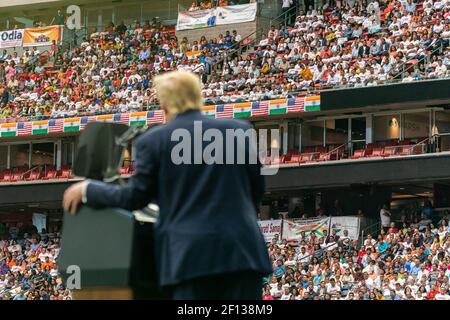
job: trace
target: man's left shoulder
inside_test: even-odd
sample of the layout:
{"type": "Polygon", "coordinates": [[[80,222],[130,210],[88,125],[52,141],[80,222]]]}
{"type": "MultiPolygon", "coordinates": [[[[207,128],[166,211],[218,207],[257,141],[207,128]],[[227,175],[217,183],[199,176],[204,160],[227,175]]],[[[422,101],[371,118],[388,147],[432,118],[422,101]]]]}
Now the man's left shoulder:
{"type": "Polygon", "coordinates": [[[136,139],[136,145],[154,144],[160,139],[164,133],[166,129],[164,125],[158,125],[160,126],[153,127],[147,130],[146,132],[141,135],[136,139]]]}

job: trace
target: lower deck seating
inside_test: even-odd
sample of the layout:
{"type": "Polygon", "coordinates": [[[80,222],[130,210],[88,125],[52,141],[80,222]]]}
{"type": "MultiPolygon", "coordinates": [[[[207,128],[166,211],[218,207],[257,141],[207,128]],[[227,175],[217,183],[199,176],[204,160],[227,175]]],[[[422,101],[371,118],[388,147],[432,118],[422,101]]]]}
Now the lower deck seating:
{"type": "Polygon", "coordinates": [[[338,146],[330,146],[326,147],[322,146],[314,147],[305,147],[302,153],[297,150],[289,150],[286,155],[281,155],[272,159],[270,157],[266,158],[265,163],[266,165],[289,164],[303,164],[328,161],[343,159],[358,159],[383,158],[414,155],[426,153],[428,148],[428,144],[419,142],[420,143],[414,143],[408,140],[400,141],[391,141],[393,140],[382,143],[371,143],[366,145],[366,148],[354,150],[353,154],[351,154],[346,145],[338,146]]]}
{"type": "MultiPolygon", "coordinates": [[[[10,169],[0,170],[0,183],[26,182],[37,181],[62,180],[67,180],[72,179],[75,177],[70,167],[66,165],[62,165],[60,170],[58,170],[52,166],[48,166],[36,167],[31,169],[25,168],[16,168],[10,169]]],[[[133,165],[128,165],[120,168],[120,175],[129,175],[133,173],[135,169],[133,165]]]]}

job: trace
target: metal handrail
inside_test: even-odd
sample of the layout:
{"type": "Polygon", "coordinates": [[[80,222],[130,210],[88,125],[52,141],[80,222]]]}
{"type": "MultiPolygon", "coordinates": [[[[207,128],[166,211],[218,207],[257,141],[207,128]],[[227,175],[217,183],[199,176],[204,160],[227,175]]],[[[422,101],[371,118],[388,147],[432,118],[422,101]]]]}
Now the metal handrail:
{"type": "MultiPolygon", "coordinates": [[[[425,59],[429,59],[432,55],[438,51],[442,52],[444,49],[444,42],[441,42],[441,46],[437,48],[430,53],[419,59],[418,61],[411,65],[411,67],[413,67],[424,61],[425,59]]],[[[395,79],[399,77],[399,76],[403,79],[405,71],[405,67],[408,61],[414,59],[417,59],[419,56],[419,54],[416,54],[413,58],[407,59],[409,60],[404,62],[399,66],[399,70],[401,68],[402,70],[393,76],[393,79],[395,79]]]]}
{"type": "Polygon", "coordinates": [[[295,15],[297,12],[297,8],[296,6],[292,6],[286,11],[282,13],[276,17],[271,19],[269,24],[272,25],[274,21],[278,21],[280,23],[279,19],[284,18],[283,22],[284,24],[285,27],[286,25],[286,24],[288,13],[290,18],[290,16],[294,15],[289,13],[291,13],[291,11],[295,10],[295,15]]]}
{"type": "Polygon", "coordinates": [[[379,231],[381,228],[381,223],[380,221],[376,221],[378,222],[372,224],[368,226],[362,230],[361,231],[361,236],[360,234],[361,242],[361,246],[363,245],[367,235],[371,234],[373,233],[368,231],[373,231],[374,229],[379,231]]]}
{"type": "Polygon", "coordinates": [[[415,144],[410,146],[405,146],[410,149],[414,149],[414,147],[424,144],[425,144],[426,141],[428,141],[434,137],[439,136],[439,134],[435,134],[433,135],[422,140],[421,140],[415,144]]]}
{"type": "Polygon", "coordinates": [[[256,39],[256,37],[248,43],[244,45],[240,45],[246,40],[251,38],[250,37],[256,34],[257,30],[255,30],[255,31],[251,33],[243,38],[238,42],[237,42],[223,52],[221,54],[222,57],[215,61],[215,64],[216,68],[225,61],[225,59],[232,55],[238,51],[242,51],[243,48],[248,48],[252,42],[253,43],[256,39]]]}
{"type": "Polygon", "coordinates": [[[339,150],[346,147],[350,144],[354,142],[353,140],[348,140],[347,142],[342,144],[328,152],[325,154],[328,156],[332,155],[335,151],[336,153],[336,160],[339,160],[339,150]]]}
{"type": "Polygon", "coordinates": [[[31,173],[35,170],[40,168],[38,167],[40,166],[36,166],[32,168],[23,173],[21,176],[22,180],[24,178],[26,174],[31,173]]]}

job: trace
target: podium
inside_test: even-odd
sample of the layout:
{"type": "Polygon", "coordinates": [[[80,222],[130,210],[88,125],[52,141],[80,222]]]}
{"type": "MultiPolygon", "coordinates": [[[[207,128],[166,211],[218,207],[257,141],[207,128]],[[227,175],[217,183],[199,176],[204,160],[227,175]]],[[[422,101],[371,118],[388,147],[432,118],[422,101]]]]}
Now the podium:
{"type": "Polygon", "coordinates": [[[154,260],[153,223],[138,221],[133,213],[118,209],[110,209],[96,210],[83,206],[75,216],[65,212],[64,217],[58,268],[66,285],[76,285],[78,275],[80,289],[72,289],[74,298],[80,300],[95,299],[102,300],[157,299],[163,299],[168,297],[157,287],[157,275],[154,260]]]}

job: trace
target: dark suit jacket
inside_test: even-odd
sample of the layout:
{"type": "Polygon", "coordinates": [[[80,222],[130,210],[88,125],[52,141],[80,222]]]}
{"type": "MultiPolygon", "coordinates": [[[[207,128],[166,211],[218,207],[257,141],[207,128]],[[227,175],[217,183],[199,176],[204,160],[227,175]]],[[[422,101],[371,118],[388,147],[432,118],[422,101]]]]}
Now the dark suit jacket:
{"type": "MultiPolygon", "coordinates": [[[[264,240],[257,224],[256,209],[264,191],[264,178],[260,174],[260,163],[235,165],[215,164],[174,164],[171,158],[172,150],[179,140],[171,141],[172,133],[177,129],[183,128],[194,138],[194,121],[202,121],[203,132],[209,128],[217,129],[225,136],[225,129],[247,129],[252,127],[246,122],[228,119],[215,120],[204,116],[198,111],[189,111],[179,115],[168,124],[151,129],[136,140],[136,172],[123,187],[94,181],[89,184],[87,190],[87,204],[92,207],[118,207],[130,210],[142,208],[152,200],[156,200],[160,207],[160,216],[155,228],[156,257],[161,285],[173,285],[192,278],[237,271],[252,270],[267,274],[272,270],[264,240]]],[[[211,142],[203,142],[203,148],[211,142]]],[[[189,158],[194,158],[194,150],[189,158]]],[[[242,144],[236,148],[242,149],[242,144]]]]}
{"type": "Polygon", "coordinates": [[[358,54],[358,55],[362,57],[363,56],[368,56],[370,52],[370,47],[368,46],[361,46],[363,47],[359,47],[358,54]]]}

